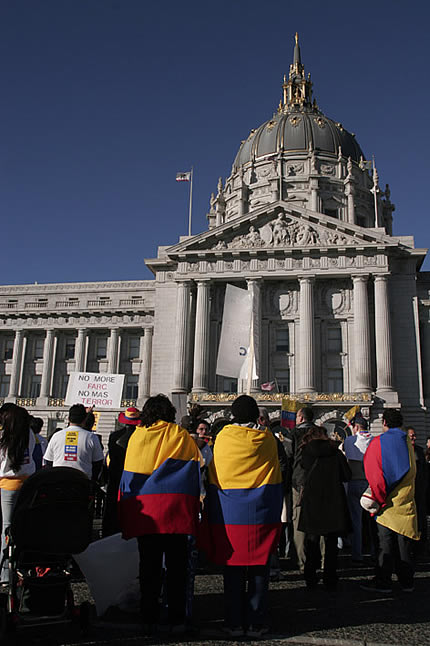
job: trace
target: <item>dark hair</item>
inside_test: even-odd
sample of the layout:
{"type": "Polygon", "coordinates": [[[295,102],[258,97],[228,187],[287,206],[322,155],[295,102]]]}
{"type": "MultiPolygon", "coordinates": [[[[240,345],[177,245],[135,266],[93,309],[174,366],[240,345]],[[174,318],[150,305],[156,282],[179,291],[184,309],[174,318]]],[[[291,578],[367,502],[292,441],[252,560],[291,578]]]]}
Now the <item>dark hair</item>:
{"type": "Polygon", "coordinates": [[[85,408],[82,404],[73,404],[69,410],[69,421],[72,423],[81,424],[85,419],[87,415],[87,412],[85,408]]]}
{"type": "Polygon", "coordinates": [[[314,418],[314,413],[311,407],[304,407],[299,409],[306,422],[312,422],[314,418]]]}
{"type": "Polygon", "coordinates": [[[30,416],[30,427],[33,432],[37,434],[39,434],[41,431],[44,423],[42,418],[34,417],[30,416]]]}
{"type": "Polygon", "coordinates": [[[302,438],[301,447],[305,446],[307,444],[313,440],[328,440],[327,430],[323,427],[314,425],[308,429],[302,438]]]}
{"type": "Polygon", "coordinates": [[[140,418],[143,426],[149,427],[159,420],[162,420],[166,422],[175,423],[176,409],[171,402],[168,397],[163,394],[159,394],[149,398],[143,407],[140,418]]]}
{"type": "Polygon", "coordinates": [[[382,419],[388,428],[400,428],[403,424],[403,418],[400,412],[396,409],[387,409],[383,411],[382,419]]]}
{"type": "Polygon", "coordinates": [[[90,412],[88,412],[82,425],[83,428],[89,431],[91,431],[95,423],[95,417],[94,413],[90,412]]]}
{"type": "Polygon", "coordinates": [[[30,416],[27,410],[14,404],[0,407],[0,416],[3,428],[0,437],[0,450],[8,456],[13,471],[18,472],[24,462],[25,451],[28,449],[30,428],[30,416]]]}

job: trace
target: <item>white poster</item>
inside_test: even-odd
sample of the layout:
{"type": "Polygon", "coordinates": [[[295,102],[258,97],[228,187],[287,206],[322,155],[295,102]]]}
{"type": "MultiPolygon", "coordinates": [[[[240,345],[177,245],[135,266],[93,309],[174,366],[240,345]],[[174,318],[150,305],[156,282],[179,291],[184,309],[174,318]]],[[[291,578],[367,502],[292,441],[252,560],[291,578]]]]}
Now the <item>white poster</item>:
{"type": "Polygon", "coordinates": [[[250,337],[252,310],[252,304],[251,295],[248,290],[241,289],[228,284],[226,288],[221,335],[218,353],[216,373],[228,377],[236,378],[243,377],[244,371],[247,371],[247,367],[250,344],[250,337]]]}
{"type": "Polygon", "coordinates": [[[121,407],[121,403],[124,379],[124,375],[100,373],[76,372],[70,374],[65,402],[69,406],[79,403],[87,407],[94,407],[98,409],[117,409],[121,407]]]}

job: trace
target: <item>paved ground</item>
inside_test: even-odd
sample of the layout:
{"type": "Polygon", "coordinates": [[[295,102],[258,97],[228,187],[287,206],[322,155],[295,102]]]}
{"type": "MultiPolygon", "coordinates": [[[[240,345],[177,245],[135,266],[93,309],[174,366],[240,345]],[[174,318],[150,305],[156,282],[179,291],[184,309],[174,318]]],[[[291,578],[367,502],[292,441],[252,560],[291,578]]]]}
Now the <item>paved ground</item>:
{"type": "MultiPolygon", "coordinates": [[[[272,631],[260,644],[277,644],[355,646],[398,646],[430,644],[430,558],[417,565],[415,593],[410,594],[403,593],[396,585],[392,596],[361,591],[358,581],[373,574],[371,566],[358,568],[352,566],[348,556],[340,556],[340,583],[336,593],[327,593],[322,586],[310,591],[304,585],[301,577],[297,571],[288,569],[289,561],[281,561],[285,577],[284,581],[271,583],[270,594],[271,619],[272,631]]],[[[136,616],[131,616],[121,622],[94,620],[88,632],[82,635],[77,627],[62,626],[19,629],[3,643],[19,646],[38,646],[42,644],[63,645],[125,646],[137,644],[166,643],[175,641],[165,637],[155,640],[142,637],[136,616]]],[[[221,632],[223,607],[222,578],[219,574],[197,575],[195,590],[195,620],[200,632],[193,637],[177,640],[184,644],[198,645],[204,643],[216,646],[234,642],[224,639],[221,632]]],[[[76,583],[75,594],[79,600],[90,599],[85,583],[76,583]]]]}

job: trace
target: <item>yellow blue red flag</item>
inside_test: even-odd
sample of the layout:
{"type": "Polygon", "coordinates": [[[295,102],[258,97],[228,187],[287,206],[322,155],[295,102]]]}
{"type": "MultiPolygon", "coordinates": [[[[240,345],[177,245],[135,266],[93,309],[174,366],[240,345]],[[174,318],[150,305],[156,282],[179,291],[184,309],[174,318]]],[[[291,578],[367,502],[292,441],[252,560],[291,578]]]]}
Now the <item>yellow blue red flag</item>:
{"type": "Polygon", "coordinates": [[[297,412],[301,407],[301,403],[297,400],[286,398],[282,398],[281,417],[281,426],[285,428],[291,429],[296,426],[296,418],[297,412]]]}
{"type": "Polygon", "coordinates": [[[119,506],[120,522],[124,538],[129,538],[146,534],[196,534],[199,509],[200,483],[200,453],[194,441],[187,431],[175,424],[160,421],[149,427],[137,427],[129,440],[119,492],[119,506]]]}
{"type": "Polygon", "coordinates": [[[206,547],[214,563],[245,566],[266,564],[270,555],[275,549],[279,539],[283,492],[283,486],[275,438],[268,429],[247,427],[238,425],[226,425],[215,440],[213,459],[209,467],[209,484],[207,492],[207,517],[209,534],[206,547]]]}

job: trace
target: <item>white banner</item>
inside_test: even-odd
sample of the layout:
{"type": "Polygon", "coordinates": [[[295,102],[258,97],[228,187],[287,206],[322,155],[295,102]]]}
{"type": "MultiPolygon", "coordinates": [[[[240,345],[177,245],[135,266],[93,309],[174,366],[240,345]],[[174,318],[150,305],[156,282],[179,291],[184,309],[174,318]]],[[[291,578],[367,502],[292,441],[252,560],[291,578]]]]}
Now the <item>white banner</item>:
{"type": "Polygon", "coordinates": [[[100,373],[76,372],[70,374],[65,402],[64,403],[69,406],[78,403],[82,404],[86,407],[93,406],[98,409],[116,409],[121,407],[121,403],[124,379],[124,375],[100,373]]]}
{"type": "Polygon", "coordinates": [[[244,371],[247,371],[248,356],[250,343],[250,336],[252,309],[251,294],[246,290],[241,289],[228,284],[226,288],[222,326],[217,362],[216,373],[224,376],[236,378],[243,377],[244,371]]]}

